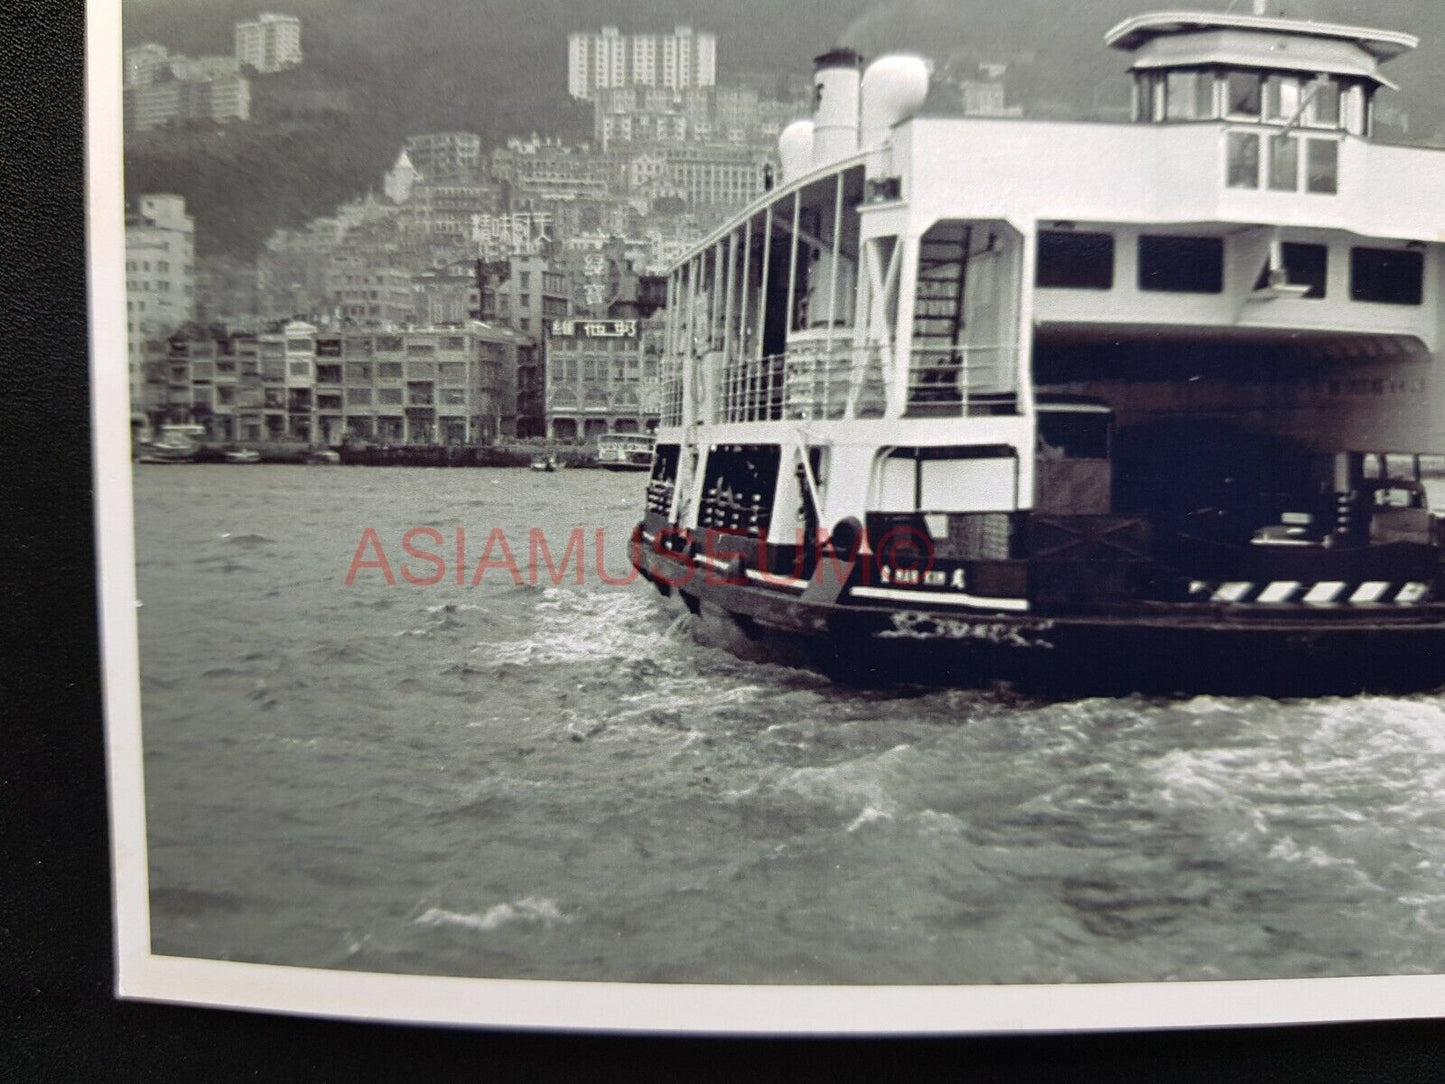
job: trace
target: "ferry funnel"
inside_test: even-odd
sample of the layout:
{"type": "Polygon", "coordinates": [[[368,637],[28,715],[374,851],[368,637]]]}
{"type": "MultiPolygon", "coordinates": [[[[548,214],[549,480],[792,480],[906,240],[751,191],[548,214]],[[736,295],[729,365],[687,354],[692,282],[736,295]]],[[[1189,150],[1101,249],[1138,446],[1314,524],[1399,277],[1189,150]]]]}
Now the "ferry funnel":
{"type": "Polygon", "coordinates": [[[802,119],[790,123],[780,134],[778,143],[781,168],[780,183],[786,183],[810,171],[813,165],[814,151],[814,121],[802,119]]]}
{"type": "Polygon", "coordinates": [[[813,167],[819,168],[857,152],[859,135],[859,99],[862,57],[850,48],[838,47],[815,58],[814,91],[815,95],[814,124],[813,167]]]}
{"type": "Polygon", "coordinates": [[[929,64],[923,57],[912,54],[890,54],[879,58],[869,65],[862,78],[860,140],[861,149],[871,150],[881,146],[887,138],[892,125],[913,115],[922,107],[929,91],[929,64]]]}

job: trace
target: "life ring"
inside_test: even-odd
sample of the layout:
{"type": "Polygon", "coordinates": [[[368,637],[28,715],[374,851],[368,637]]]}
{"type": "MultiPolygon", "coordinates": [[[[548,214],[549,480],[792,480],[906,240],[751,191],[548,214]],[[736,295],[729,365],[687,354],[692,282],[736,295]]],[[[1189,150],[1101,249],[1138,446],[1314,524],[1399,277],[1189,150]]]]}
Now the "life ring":
{"type": "Polygon", "coordinates": [[[837,555],[844,557],[855,556],[859,550],[864,534],[863,524],[855,517],[850,516],[842,519],[836,523],[829,534],[828,543],[837,555]]]}

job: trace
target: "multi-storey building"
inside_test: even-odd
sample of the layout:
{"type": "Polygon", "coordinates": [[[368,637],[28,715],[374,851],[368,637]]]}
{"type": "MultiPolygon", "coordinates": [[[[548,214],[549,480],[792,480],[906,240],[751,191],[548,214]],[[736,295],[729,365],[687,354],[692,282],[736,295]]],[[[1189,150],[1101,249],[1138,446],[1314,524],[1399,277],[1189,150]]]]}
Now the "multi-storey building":
{"type": "Polygon", "coordinates": [[[671,90],[712,86],[716,80],[716,38],[713,34],[695,32],[688,26],[678,25],[671,35],[653,34],[622,35],[616,26],[603,27],[600,33],[578,32],[568,35],[568,89],[573,98],[589,100],[597,90],[635,85],[667,88],[671,90]]]}
{"type": "Polygon", "coordinates": [[[475,260],[458,260],[420,273],[412,277],[413,301],[413,318],[421,322],[450,323],[478,317],[511,327],[525,335],[539,337],[548,321],[565,316],[570,312],[566,275],[553,268],[548,258],[540,254],[515,254],[504,260],[504,271],[489,263],[484,267],[485,297],[483,301],[475,260]]]}
{"type": "Polygon", "coordinates": [[[524,333],[540,338],[549,321],[567,316],[571,310],[566,275],[554,267],[548,258],[539,254],[513,255],[509,260],[509,275],[496,285],[496,318],[524,333]]]}
{"type": "Polygon", "coordinates": [[[146,342],[163,339],[194,317],[194,221],[186,212],[184,199],[177,194],[147,194],[140,196],[137,213],[126,218],[126,266],[128,337],[128,361],[133,405],[144,401],[144,354],[146,342]]]}
{"type": "Polygon", "coordinates": [[[170,55],[166,46],[155,43],[147,43],[125,50],[123,55],[124,77],[123,85],[127,89],[149,85],[157,81],[161,74],[168,71],[170,67],[170,55]]]}
{"type": "Polygon", "coordinates": [[[515,433],[519,356],[534,369],[530,342],[508,330],[476,322],[455,326],[366,331],[324,329],[294,320],[271,332],[216,341],[176,336],[151,360],[152,392],[160,399],[155,420],[203,424],[209,439],[219,441],[288,441],[335,446],[349,439],[396,444],[480,444],[515,433]]]}
{"type": "Polygon", "coordinates": [[[772,154],[746,146],[689,144],[684,146],[661,148],[659,152],[666,162],[665,184],[682,193],[692,209],[718,209],[741,207],[762,192],[765,166],[772,162],[772,154]]]}
{"type": "Polygon", "coordinates": [[[403,148],[416,169],[430,181],[454,180],[458,178],[473,179],[483,164],[481,140],[477,134],[461,132],[439,132],[408,136],[403,148]]]}
{"type": "Polygon", "coordinates": [[[251,113],[251,87],[248,78],[233,73],[182,78],[166,73],[154,81],[129,87],[123,91],[124,123],[127,132],[147,131],[171,124],[198,121],[228,122],[249,120],[251,113]]]}
{"type": "Polygon", "coordinates": [[[387,325],[410,320],[414,314],[412,276],[402,268],[367,266],[359,257],[343,255],[337,257],[334,278],[336,282],[335,309],[342,322],[360,325],[387,325]]]}
{"type": "Polygon", "coordinates": [[[500,187],[490,183],[463,182],[459,180],[448,182],[434,181],[424,169],[421,179],[415,181],[397,215],[398,227],[405,239],[425,241],[429,245],[466,247],[471,240],[477,216],[495,213],[500,203],[500,187]]]}
{"type": "Polygon", "coordinates": [[[551,320],[546,331],[546,409],[548,433],[556,441],[584,441],[606,433],[646,432],[656,427],[660,413],[661,319],[570,319],[551,320]]]}
{"type": "Polygon", "coordinates": [[[303,58],[301,43],[301,23],[297,17],[264,12],[252,21],[238,21],[235,25],[235,57],[239,65],[252,68],[261,73],[270,73],[301,65],[303,58]]]}

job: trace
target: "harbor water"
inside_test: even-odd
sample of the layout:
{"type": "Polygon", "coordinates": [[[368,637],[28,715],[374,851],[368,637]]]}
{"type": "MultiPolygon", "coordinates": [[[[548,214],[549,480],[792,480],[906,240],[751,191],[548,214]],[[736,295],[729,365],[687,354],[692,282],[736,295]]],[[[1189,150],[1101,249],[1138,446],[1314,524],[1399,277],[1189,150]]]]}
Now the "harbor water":
{"type": "Polygon", "coordinates": [[[1029,700],[1005,690],[845,689],[809,672],[742,660],[710,647],[644,583],[608,584],[597,573],[598,531],[609,578],[622,579],[645,476],[582,471],[190,465],[135,470],[145,772],[153,951],[159,954],[371,971],[519,978],[746,983],[1042,983],[1445,972],[1445,698],[1029,700]],[[535,529],[557,562],[576,528],[584,529],[585,580],[554,583],[544,562],[533,585],[528,535],[535,529]],[[457,529],[464,531],[463,583],[455,578],[457,529]],[[512,581],[503,540],[524,582],[512,581]]]}

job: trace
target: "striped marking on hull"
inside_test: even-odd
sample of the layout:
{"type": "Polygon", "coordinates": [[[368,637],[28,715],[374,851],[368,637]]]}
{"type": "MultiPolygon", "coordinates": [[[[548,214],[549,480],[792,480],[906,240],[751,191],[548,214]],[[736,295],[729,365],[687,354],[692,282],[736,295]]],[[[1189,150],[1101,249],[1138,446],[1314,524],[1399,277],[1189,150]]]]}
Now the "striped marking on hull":
{"type": "Polygon", "coordinates": [[[1275,581],[1263,583],[1236,581],[1217,583],[1194,581],[1190,583],[1189,595],[1192,600],[1227,604],[1337,606],[1416,605],[1429,600],[1431,593],[1429,585],[1421,582],[1368,581],[1357,583],[1330,581],[1307,583],[1295,581],[1275,581]]]}

